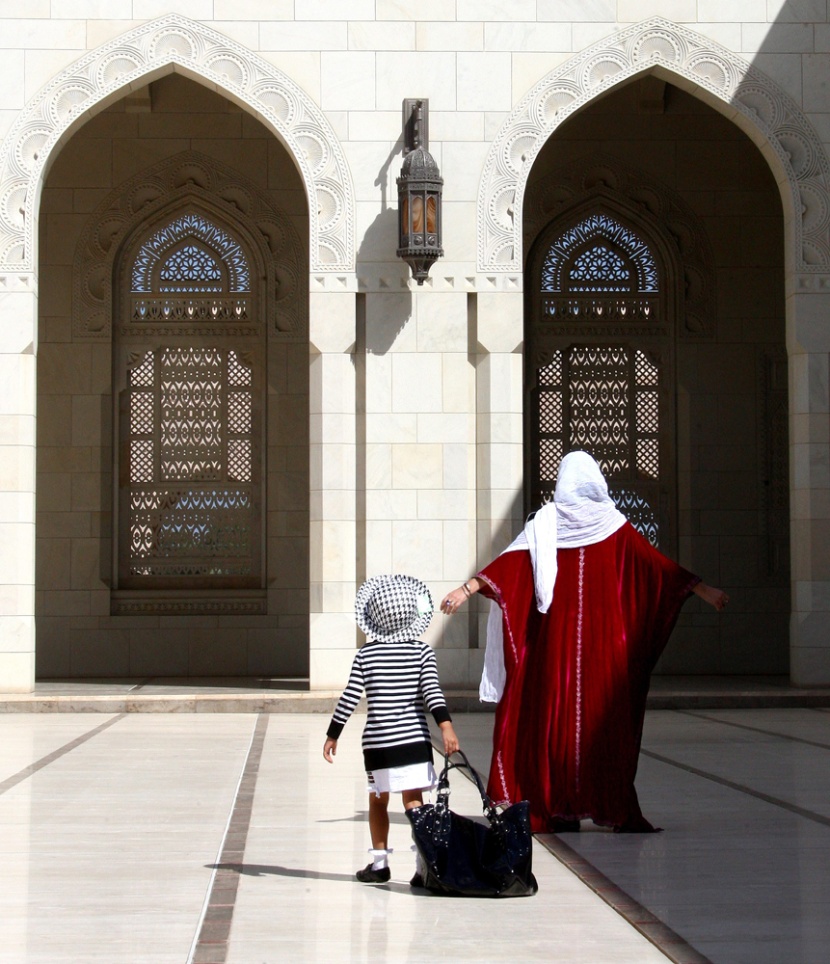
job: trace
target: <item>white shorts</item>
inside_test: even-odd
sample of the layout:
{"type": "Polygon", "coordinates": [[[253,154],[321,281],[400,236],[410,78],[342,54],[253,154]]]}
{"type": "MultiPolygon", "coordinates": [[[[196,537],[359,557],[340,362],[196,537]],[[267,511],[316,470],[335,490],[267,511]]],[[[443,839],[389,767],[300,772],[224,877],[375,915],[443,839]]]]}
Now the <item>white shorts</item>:
{"type": "Polygon", "coordinates": [[[367,791],[379,795],[385,792],[401,792],[407,790],[431,790],[437,786],[438,778],[432,762],[424,762],[405,766],[377,769],[367,773],[368,782],[367,791]]]}

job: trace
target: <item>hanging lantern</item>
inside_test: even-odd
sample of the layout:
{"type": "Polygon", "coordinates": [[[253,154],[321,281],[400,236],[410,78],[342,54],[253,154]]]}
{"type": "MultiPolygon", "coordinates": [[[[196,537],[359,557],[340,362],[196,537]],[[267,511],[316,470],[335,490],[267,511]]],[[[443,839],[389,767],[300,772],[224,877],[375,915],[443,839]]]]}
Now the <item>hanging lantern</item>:
{"type": "Polygon", "coordinates": [[[399,244],[396,254],[410,265],[413,276],[419,285],[423,285],[433,263],[443,255],[441,201],[443,182],[437,164],[427,149],[428,100],[404,100],[404,141],[406,153],[400,175],[397,179],[399,228],[399,244]]]}

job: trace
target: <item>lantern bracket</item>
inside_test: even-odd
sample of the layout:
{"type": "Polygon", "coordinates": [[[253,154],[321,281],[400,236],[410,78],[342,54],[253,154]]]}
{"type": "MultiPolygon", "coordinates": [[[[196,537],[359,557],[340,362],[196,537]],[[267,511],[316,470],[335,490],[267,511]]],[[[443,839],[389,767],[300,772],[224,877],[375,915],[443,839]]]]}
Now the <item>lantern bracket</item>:
{"type": "Polygon", "coordinates": [[[407,154],[421,146],[428,151],[429,147],[429,124],[428,120],[429,98],[405,98],[402,105],[403,121],[403,153],[407,154]]]}

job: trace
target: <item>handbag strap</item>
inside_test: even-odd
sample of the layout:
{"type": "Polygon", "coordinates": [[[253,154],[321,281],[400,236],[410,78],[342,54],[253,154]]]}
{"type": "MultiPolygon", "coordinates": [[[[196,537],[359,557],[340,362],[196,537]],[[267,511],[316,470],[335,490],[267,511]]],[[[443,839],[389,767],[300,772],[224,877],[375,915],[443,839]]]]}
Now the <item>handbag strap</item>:
{"type": "Polygon", "coordinates": [[[460,749],[455,752],[463,758],[463,763],[450,761],[450,754],[444,754],[444,766],[439,777],[438,790],[439,795],[444,791],[445,796],[449,791],[449,771],[453,769],[466,769],[470,774],[478,789],[482,802],[483,812],[492,820],[498,817],[498,812],[492,800],[487,793],[478,772],[470,763],[465,753],[460,749]]]}

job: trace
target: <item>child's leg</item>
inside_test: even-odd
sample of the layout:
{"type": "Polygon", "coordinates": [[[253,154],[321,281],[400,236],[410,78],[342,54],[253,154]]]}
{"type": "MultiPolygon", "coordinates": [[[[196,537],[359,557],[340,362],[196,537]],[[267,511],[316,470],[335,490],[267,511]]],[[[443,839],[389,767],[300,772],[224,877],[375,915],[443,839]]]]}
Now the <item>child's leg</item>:
{"type": "Polygon", "coordinates": [[[423,804],[423,797],[421,788],[416,790],[410,790],[402,791],[402,798],[405,811],[406,810],[422,806],[423,804]]]}
{"type": "Polygon", "coordinates": [[[369,793],[369,827],[373,850],[386,850],[387,846],[390,822],[388,813],[389,793],[385,792],[379,795],[374,792],[369,793]]]}
{"type": "Polygon", "coordinates": [[[388,807],[389,797],[389,792],[377,794],[373,791],[369,795],[369,823],[372,847],[369,851],[372,857],[372,862],[364,868],[356,872],[356,878],[363,883],[387,883],[391,877],[388,862],[388,856],[390,852],[387,847],[389,827],[388,807]]]}
{"type": "MultiPolygon", "coordinates": [[[[402,798],[404,809],[409,810],[423,805],[423,796],[421,788],[416,790],[408,790],[402,792],[402,798]]],[[[410,886],[417,887],[423,887],[424,883],[424,876],[425,872],[420,855],[414,846],[416,860],[415,873],[410,882],[410,886]]]]}

